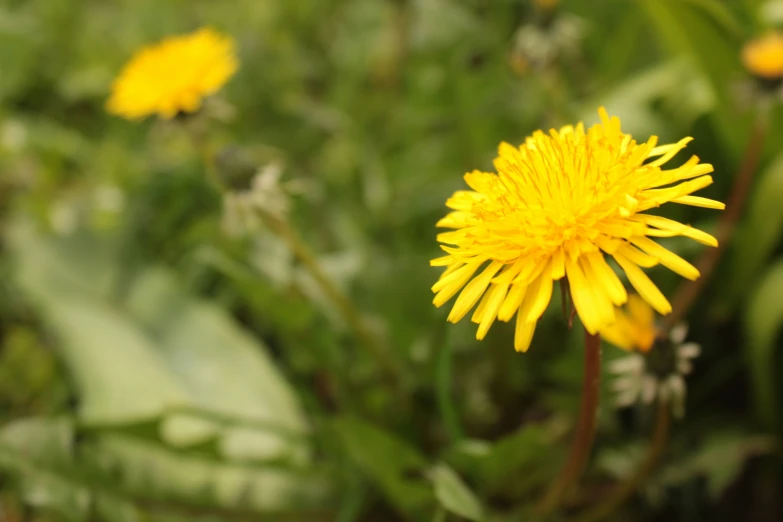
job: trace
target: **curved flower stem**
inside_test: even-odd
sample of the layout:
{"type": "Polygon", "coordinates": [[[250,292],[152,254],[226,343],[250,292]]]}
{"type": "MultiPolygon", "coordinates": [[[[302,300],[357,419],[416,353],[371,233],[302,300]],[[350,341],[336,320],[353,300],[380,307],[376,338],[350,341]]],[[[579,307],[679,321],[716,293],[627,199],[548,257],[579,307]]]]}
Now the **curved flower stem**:
{"type": "Polygon", "coordinates": [[[569,455],[567,460],[559,475],[554,480],[537,508],[538,513],[543,517],[557,508],[570,486],[579,479],[586,466],[593,443],[600,392],[601,352],[600,338],[598,334],[592,335],[585,331],[585,355],[584,376],[579,419],[569,455]]]}
{"type": "Polygon", "coordinates": [[[312,276],[326,296],[336,307],[340,314],[359,340],[367,349],[381,367],[390,383],[398,384],[400,375],[398,367],[388,354],[383,345],[368,327],[360,313],[353,304],[340,290],[327,274],[321,268],[312,252],[291,226],[284,220],[258,207],[257,212],[264,221],[279,237],[283,239],[296,257],[312,276]]]}
{"type": "Polygon", "coordinates": [[[598,522],[603,520],[625,502],[638,488],[654,469],[664,449],[668,436],[670,424],[670,404],[659,400],[655,426],[651,442],[646,454],[638,470],[626,481],[616,487],[606,500],[590,509],[580,516],[574,519],[573,522],[598,522]]]}
{"type": "Polygon", "coordinates": [[[701,277],[693,281],[688,281],[683,284],[675,295],[672,301],[673,312],[664,319],[661,335],[666,336],[671,329],[683,319],[705,286],[718,264],[729,243],[749,193],[756,170],[761,157],[767,132],[767,125],[763,115],[759,115],[754,123],[750,139],[747,145],[741,165],[733,184],[725,212],[720,215],[715,235],[718,242],[718,247],[705,250],[697,265],[701,277]]]}
{"type": "MultiPolygon", "coordinates": [[[[400,375],[398,367],[389,356],[380,341],[366,325],[360,313],[323,270],[306,244],[288,222],[262,208],[256,207],[258,214],[270,229],[283,239],[296,257],[305,267],[330,301],[334,304],[345,321],[359,340],[376,360],[383,370],[390,383],[398,384],[400,375]]],[[[191,123],[187,129],[196,149],[200,155],[207,171],[208,179],[221,191],[225,190],[218,175],[214,154],[206,137],[204,130],[195,123],[191,123]]]]}

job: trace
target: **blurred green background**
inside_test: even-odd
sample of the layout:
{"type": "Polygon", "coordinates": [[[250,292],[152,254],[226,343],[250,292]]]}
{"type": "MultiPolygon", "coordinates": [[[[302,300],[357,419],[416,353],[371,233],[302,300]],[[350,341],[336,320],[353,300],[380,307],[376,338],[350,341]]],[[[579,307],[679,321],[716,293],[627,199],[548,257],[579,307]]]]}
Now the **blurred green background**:
{"type": "MultiPolygon", "coordinates": [[[[525,356],[513,351],[513,325],[497,323],[483,343],[475,340],[475,325],[446,323],[447,308],[434,309],[430,289],[440,273],[427,262],[438,255],[434,224],[445,212],[444,202],[470,169],[489,170],[499,142],[519,143],[533,130],[582,121],[593,123],[602,104],[642,141],[654,133],[664,143],[694,135],[689,151],[715,166],[715,184],[699,194],[726,202],[758,112],[769,123],[763,155],[743,216],[721,264],[689,315],[690,338],[704,348],[688,381],[687,417],[674,423],[670,442],[654,474],[608,520],[770,521],[783,519],[783,479],[778,445],[783,412],[778,328],[783,320],[783,262],[780,239],[783,222],[783,119],[774,94],[762,93],[739,61],[742,43],[783,22],[783,2],[696,0],[523,1],[519,0],[156,0],[1,0],[0,16],[0,521],[384,521],[528,520],[528,512],[563,462],[578,406],[582,367],[582,327],[567,330],[555,298],[525,356]],[[242,68],[206,109],[205,127],[222,181],[241,191],[259,167],[279,168],[290,211],[287,218],[379,337],[403,378],[392,386],[287,246],[269,229],[228,227],[223,202],[188,134],[189,120],[129,122],[107,115],[103,107],[113,78],[138,47],[208,24],[235,38],[242,68]]],[[[651,432],[651,408],[614,409],[606,378],[596,448],[576,498],[556,519],[564,520],[599,500],[637,466],[651,432]]],[[[711,231],[719,212],[675,206],[660,213],[711,231]]],[[[668,270],[655,268],[649,274],[669,296],[682,281],[668,270]]],[[[671,240],[665,244],[693,262],[704,248],[689,240],[671,240]]],[[[624,354],[606,345],[606,362],[624,354]]]]}

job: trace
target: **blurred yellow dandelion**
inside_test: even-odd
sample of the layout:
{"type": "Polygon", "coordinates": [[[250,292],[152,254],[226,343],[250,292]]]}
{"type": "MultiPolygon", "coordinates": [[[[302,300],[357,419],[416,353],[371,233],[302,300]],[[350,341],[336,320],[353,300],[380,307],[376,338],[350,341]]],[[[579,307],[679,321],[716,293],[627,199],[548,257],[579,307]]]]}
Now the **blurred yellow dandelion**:
{"type": "Polygon", "coordinates": [[[558,6],[560,0],[534,0],[534,4],[538,7],[545,10],[549,10],[553,9],[558,6]]]}
{"type": "Polygon", "coordinates": [[[516,315],[515,350],[527,351],[537,323],[551,299],[554,281],[566,276],[574,306],[587,331],[594,335],[615,321],[615,307],[627,302],[625,286],[603,256],[610,255],[620,266],[637,292],[662,315],[672,311],[669,302],[640,267],[651,267],[659,263],[689,279],[696,279],[700,272],[691,264],[649,238],[686,236],[709,246],[718,245],[714,236],[669,219],[642,212],[670,202],[722,210],[723,203],[690,194],[711,184],[713,167],[693,156],[680,167],[664,171],[662,167],[692,140],[688,137],[676,143],[657,146],[656,136],[640,144],[621,131],[621,122],[600,109],[601,122],[585,130],[583,123],[548,132],[537,131],[518,148],[503,142],[494,163],[497,174],[473,171],[463,178],[472,190],[457,191],[445,204],[453,210],[436,225],[454,230],[437,235],[446,256],[432,260],[430,265],[446,267],[433,289],[435,306],[440,306],[460,292],[447,319],[457,323],[477,304],[471,320],[478,324],[477,338],[482,340],[495,320],[509,321],[516,315]]]}
{"type": "Polygon", "coordinates": [[[508,62],[513,72],[518,76],[524,76],[530,72],[530,64],[526,57],[525,57],[523,53],[514,51],[510,54],[508,62]]]}
{"type": "Polygon", "coordinates": [[[647,302],[636,294],[630,294],[625,310],[619,309],[615,311],[615,322],[600,331],[601,336],[610,343],[625,350],[637,350],[643,352],[648,352],[654,344],[658,333],[655,323],[655,315],[653,310],[647,302]]]}
{"type": "Polygon", "coordinates": [[[741,56],[743,64],[748,71],[755,76],[767,79],[776,79],[783,78],[783,34],[776,31],[749,42],[743,47],[741,56]]]}
{"type": "Polygon", "coordinates": [[[166,38],[162,42],[143,48],[133,56],[113,83],[111,96],[107,103],[107,111],[129,119],[138,119],[154,114],[170,119],[180,112],[193,112],[200,108],[203,98],[218,91],[233,75],[238,67],[232,39],[221,34],[210,28],[203,28],[190,34],[166,38]]]}

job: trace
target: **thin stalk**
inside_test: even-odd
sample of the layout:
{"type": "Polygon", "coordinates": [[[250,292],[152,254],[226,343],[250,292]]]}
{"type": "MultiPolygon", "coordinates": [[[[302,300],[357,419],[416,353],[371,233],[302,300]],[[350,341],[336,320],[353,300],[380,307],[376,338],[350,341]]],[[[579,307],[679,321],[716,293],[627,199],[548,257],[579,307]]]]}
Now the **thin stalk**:
{"type": "Polygon", "coordinates": [[[262,209],[256,209],[265,222],[280,238],[284,240],[293,253],[311,275],[329,300],[334,304],[340,314],[359,340],[381,367],[385,375],[391,383],[398,383],[400,375],[398,367],[388,354],[381,342],[368,327],[361,315],[350,300],[342,292],[320,266],[309,248],[292,227],[284,220],[262,209]]]}
{"type": "Polygon", "coordinates": [[[718,247],[706,249],[696,265],[700,273],[700,277],[694,281],[688,281],[683,284],[675,295],[672,301],[673,312],[665,318],[661,335],[666,336],[670,330],[684,318],[702,291],[717,266],[729,243],[740,218],[752,184],[753,178],[759,163],[767,134],[767,125],[763,116],[759,116],[755,122],[738,172],[735,177],[725,212],[720,215],[715,236],[718,241],[718,247]]]}
{"type": "Polygon", "coordinates": [[[215,153],[208,139],[204,118],[198,115],[188,117],[184,125],[194,147],[201,159],[206,170],[207,180],[218,190],[222,192],[224,188],[217,171],[215,159],[215,153]]]}
{"type": "Polygon", "coordinates": [[[600,392],[601,352],[600,338],[598,334],[592,335],[585,331],[585,361],[580,413],[570,452],[566,462],[560,473],[551,484],[537,509],[538,513],[543,516],[549,514],[559,506],[563,497],[567,492],[569,487],[580,478],[586,466],[594,440],[596,422],[600,392]]]}
{"type": "MultiPolygon", "coordinates": [[[[397,366],[387,353],[380,341],[366,325],[360,313],[323,270],[306,244],[286,221],[261,208],[257,208],[258,214],[265,222],[287,245],[312,276],[327,297],[336,307],[340,314],[359,340],[376,360],[381,367],[390,383],[398,384],[400,375],[397,366]]],[[[196,122],[190,122],[187,128],[195,149],[199,152],[206,168],[208,178],[221,193],[225,189],[218,175],[214,154],[203,130],[196,122]]]]}
{"type": "Polygon", "coordinates": [[[606,500],[590,509],[572,521],[574,522],[597,522],[603,520],[625,502],[638,488],[654,469],[664,450],[668,437],[670,422],[670,404],[664,401],[659,401],[655,425],[652,439],[645,456],[638,470],[627,480],[615,488],[606,500]]]}

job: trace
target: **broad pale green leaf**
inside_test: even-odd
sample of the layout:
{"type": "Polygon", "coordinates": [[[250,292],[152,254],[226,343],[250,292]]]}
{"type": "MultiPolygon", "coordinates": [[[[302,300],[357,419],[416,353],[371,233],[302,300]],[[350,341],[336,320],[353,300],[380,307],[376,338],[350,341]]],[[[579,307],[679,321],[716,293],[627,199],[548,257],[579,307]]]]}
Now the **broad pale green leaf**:
{"type": "Polygon", "coordinates": [[[482,522],[486,520],[485,511],[477,497],[462,480],[455,471],[443,463],[439,463],[430,472],[430,478],[433,482],[436,498],[445,509],[459,516],[475,522],[482,522]]]}
{"type": "Polygon", "coordinates": [[[55,237],[45,237],[36,232],[30,222],[16,222],[9,227],[10,250],[17,262],[17,278],[23,289],[42,306],[47,307],[49,295],[60,293],[86,295],[103,298],[107,297],[116,281],[118,265],[109,242],[97,242],[92,238],[80,233],[67,238],[55,237]]]}
{"type": "Polygon", "coordinates": [[[178,414],[174,413],[166,416],[162,421],[160,427],[160,433],[162,438],[174,447],[185,447],[192,446],[204,443],[217,437],[221,431],[221,425],[216,422],[208,420],[197,414],[178,414]]]}
{"type": "Polygon", "coordinates": [[[246,420],[268,427],[269,434],[240,428],[226,430],[223,435],[226,439],[219,445],[233,458],[265,459],[280,458],[299,460],[306,456],[305,448],[297,441],[308,431],[306,421],[294,393],[263,348],[257,341],[239,329],[222,309],[207,302],[190,298],[178,289],[172,276],[163,269],[151,269],[139,277],[128,300],[129,309],[155,341],[166,366],[185,389],[195,407],[227,417],[246,420]]]}
{"type": "Polygon", "coordinates": [[[155,443],[130,436],[104,432],[94,432],[80,443],[79,452],[75,453],[74,427],[70,420],[33,418],[15,422],[0,429],[0,469],[14,470],[25,479],[29,502],[34,505],[63,508],[71,505],[75,512],[95,502],[101,503],[101,509],[115,513],[123,520],[134,520],[134,511],[128,503],[140,499],[154,499],[175,501],[184,505],[257,511],[260,517],[264,512],[303,511],[317,508],[332,489],[324,474],[276,467],[269,468],[234,465],[170,450],[155,443]]]}
{"type": "Polygon", "coordinates": [[[0,430],[0,445],[10,449],[19,457],[29,461],[45,460],[52,465],[60,465],[70,462],[74,439],[72,424],[68,419],[46,419],[37,417],[20,419],[4,426],[0,430]]]}
{"type": "MultiPolygon", "coordinates": [[[[38,418],[24,418],[3,426],[0,430],[0,470],[14,472],[20,479],[22,495],[26,503],[37,508],[60,514],[64,520],[82,521],[88,518],[90,509],[98,498],[78,475],[72,473],[75,465],[73,423],[67,418],[50,419],[38,418]]],[[[136,512],[132,507],[112,499],[101,498],[101,509],[110,509],[119,515],[123,510],[127,516],[136,512]]],[[[112,520],[134,522],[138,519],[115,515],[112,520]]]]}
{"type": "Polygon", "coordinates": [[[63,355],[78,385],[80,394],[80,416],[85,423],[99,425],[135,423],[156,419],[166,411],[188,406],[191,402],[185,390],[167,368],[164,360],[155,345],[127,317],[106,305],[89,297],[49,294],[49,319],[59,339],[63,355]]]}
{"type": "Polygon", "coordinates": [[[111,244],[86,236],[64,239],[43,238],[25,227],[14,227],[12,236],[15,253],[21,266],[20,283],[42,308],[60,343],[63,356],[80,390],[80,414],[84,422],[99,425],[118,425],[160,419],[160,434],[167,443],[184,448],[214,439],[223,455],[232,460],[275,460],[302,464],[309,460],[308,426],[294,391],[276,367],[263,344],[243,330],[221,308],[183,292],[172,273],[160,268],[147,269],[129,281],[127,295],[122,301],[110,303],[116,260],[111,244]]]}
{"type": "Polygon", "coordinates": [[[99,424],[132,423],[155,419],[168,409],[188,406],[190,402],[184,389],[165,366],[165,362],[154,343],[119,307],[110,305],[105,299],[115,278],[109,246],[82,235],[70,239],[56,238],[45,239],[26,225],[19,224],[11,229],[12,247],[19,266],[19,283],[41,308],[55,333],[64,359],[79,389],[81,418],[86,423],[99,424]]]}
{"type": "Polygon", "coordinates": [[[325,478],[315,474],[278,467],[263,468],[210,461],[199,457],[177,454],[157,445],[123,435],[107,435],[101,437],[90,449],[96,461],[108,465],[107,471],[114,469],[121,473],[124,489],[140,494],[152,491],[165,498],[227,507],[231,506],[262,511],[277,511],[306,509],[320,504],[331,488],[325,478]]]}

